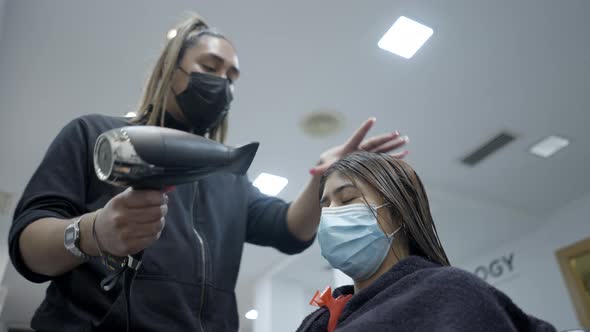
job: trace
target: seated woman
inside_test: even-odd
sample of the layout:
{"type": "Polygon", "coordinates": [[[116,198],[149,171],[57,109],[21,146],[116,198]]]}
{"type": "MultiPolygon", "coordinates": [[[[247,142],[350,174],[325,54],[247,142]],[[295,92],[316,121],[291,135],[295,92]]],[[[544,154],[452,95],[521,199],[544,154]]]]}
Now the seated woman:
{"type": "Polygon", "coordinates": [[[305,319],[297,331],[364,331],[555,331],[554,327],[523,312],[507,296],[470,273],[452,267],[442,246],[434,224],[425,190],[419,177],[407,163],[386,154],[360,152],[349,155],[335,164],[324,174],[320,191],[322,210],[318,239],[323,256],[333,267],[342,271],[354,280],[354,286],[340,287],[332,294],[328,291],[313,300],[320,308],[305,319]]]}

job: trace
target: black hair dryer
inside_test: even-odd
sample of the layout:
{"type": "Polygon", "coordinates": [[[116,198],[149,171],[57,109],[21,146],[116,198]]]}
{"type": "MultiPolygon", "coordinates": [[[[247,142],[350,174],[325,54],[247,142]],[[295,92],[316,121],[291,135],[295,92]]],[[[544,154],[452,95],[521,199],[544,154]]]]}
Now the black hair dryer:
{"type": "Polygon", "coordinates": [[[119,186],[131,186],[136,189],[162,189],[167,186],[192,182],[214,173],[224,173],[245,174],[249,167],[257,151],[259,143],[255,142],[237,148],[233,148],[197,135],[178,130],[154,126],[129,126],[108,131],[100,135],[97,139],[94,150],[94,167],[97,175],[100,180],[119,186]]]}
{"type": "MultiPolygon", "coordinates": [[[[245,174],[251,164],[259,146],[257,142],[251,143],[238,148],[232,148],[217,142],[190,133],[168,128],[153,126],[129,126],[108,131],[100,135],[97,139],[94,150],[94,167],[98,178],[108,183],[119,186],[130,186],[136,189],[155,189],[160,190],[168,186],[192,182],[214,173],[224,173],[245,174]]],[[[128,266],[135,270],[139,268],[143,251],[128,258],[128,266]]]]}

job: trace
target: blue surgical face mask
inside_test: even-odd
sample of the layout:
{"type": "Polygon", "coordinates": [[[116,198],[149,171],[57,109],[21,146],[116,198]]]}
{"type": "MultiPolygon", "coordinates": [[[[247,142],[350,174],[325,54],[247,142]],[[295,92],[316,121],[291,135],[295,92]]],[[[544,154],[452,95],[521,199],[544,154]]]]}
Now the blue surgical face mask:
{"type": "Polygon", "coordinates": [[[371,205],[371,210],[364,203],[328,208],[323,208],[318,233],[318,239],[323,257],[329,262],[331,266],[341,271],[356,281],[366,280],[374,274],[383,262],[387,254],[394,236],[402,227],[387,235],[380,229],[374,213],[386,204],[379,206],[371,205]]]}

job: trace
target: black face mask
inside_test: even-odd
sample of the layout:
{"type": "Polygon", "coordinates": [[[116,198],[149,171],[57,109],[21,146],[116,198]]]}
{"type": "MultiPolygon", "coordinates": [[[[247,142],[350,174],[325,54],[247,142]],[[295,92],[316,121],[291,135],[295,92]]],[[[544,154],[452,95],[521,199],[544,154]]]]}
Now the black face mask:
{"type": "Polygon", "coordinates": [[[228,112],[233,97],[230,88],[230,84],[229,80],[209,74],[194,72],[188,73],[181,68],[178,69],[189,76],[189,82],[187,88],[182,92],[176,96],[176,100],[184,115],[196,135],[203,135],[219,124],[224,119],[228,112]]]}

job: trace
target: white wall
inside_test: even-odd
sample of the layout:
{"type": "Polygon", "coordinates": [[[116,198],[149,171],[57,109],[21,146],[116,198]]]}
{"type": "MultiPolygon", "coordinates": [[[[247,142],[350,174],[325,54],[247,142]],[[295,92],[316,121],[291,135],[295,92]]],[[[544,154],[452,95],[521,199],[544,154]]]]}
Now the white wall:
{"type": "MultiPolygon", "coordinates": [[[[10,263],[9,253],[7,249],[8,247],[8,234],[10,226],[12,222],[12,212],[16,203],[15,201],[15,197],[12,197],[11,201],[7,207],[5,211],[0,212],[0,249],[0,272],[0,294],[3,294],[1,289],[6,287],[5,280],[5,276],[10,263]]],[[[7,297],[0,295],[0,313],[0,318],[3,318],[4,306],[7,301],[7,297]]],[[[0,184],[0,191],[5,190],[0,184]]],[[[0,1],[0,7],[2,4],[0,1]]],[[[0,326],[0,332],[2,331],[0,326]]]]}
{"type": "Polygon", "coordinates": [[[271,331],[272,327],[272,315],[273,311],[272,294],[272,285],[271,278],[264,277],[257,282],[255,286],[255,292],[254,307],[258,310],[259,314],[258,319],[254,321],[253,328],[254,332],[267,332],[271,331]]]}
{"type": "Polygon", "coordinates": [[[5,20],[4,18],[5,16],[6,0],[0,0],[0,41],[2,40],[2,36],[3,28],[5,20]]]}
{"type": "MultiPolygon", "coordinates": [[[[555,252],[559,249],[590,236],[590,195],[572,203],[548,217],[550,221],[543,226],[518,240],[505,245],[485,255],[459,266],[473,272],[480,266],[489,266],[492,261],[508,255],[514,254],[512,272],[505,266],[498,264],[503,270],[501,276],[497,277],[489,276],[487,281],[511,297],[514,302],[522,308],[525,312],[554,324],[558,330],[580,327],[556,258],[555,252]]],[[[499,266],[495,269],[499,273],[499,266]]]]}
{"type": "Polygon", "coordinates": [[[302,319],[317,308],[310,305],[309,303],[316,290],[318,290],[299,282],[278,277],[261,278],[256,285],[255,302],[255,306],[259,313],[259,317],[254,323],[254,332],[260,332],[283,331],[295,331],[301,323],[302,319]]]}
{"type": "MultiPolygon", "coordinates": [[[[3,27],[5,23],[4,15],[5,17],[6,0],[0,0],[0,45],[1,45],[3,33],[3,27]]],[[[2,280],[2,276],[4,275],[4,271],[8,260],[8,254],[4,250],[0,250],[0,280],[2,280]]],[[[3,226],[11,223],[11,219],[8,215],[4,215],[0,214],[0,234],[6,234],[5,231],[8,228],[3,226]]],[[[6,240],[4,235],[0,241],[0,244],[4,249],[6,240]]],[[[4,188],[0,187],[0,191],[4,190],[4,188]]],[[[2,305],[0,302],[0,308],[2,305]]]]}

